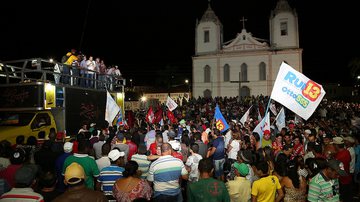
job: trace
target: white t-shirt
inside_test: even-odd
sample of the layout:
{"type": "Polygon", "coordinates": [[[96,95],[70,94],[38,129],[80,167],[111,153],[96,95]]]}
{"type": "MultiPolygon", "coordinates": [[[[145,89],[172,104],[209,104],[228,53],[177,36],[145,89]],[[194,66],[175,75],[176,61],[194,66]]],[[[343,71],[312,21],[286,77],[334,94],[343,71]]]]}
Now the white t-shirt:
{"type": "Polygon", "coordinates": [[[190,173],[189,174],[189,181],[196,182],[194,181],[198,181],[199,177],[198,165],[200,160],[202,159],[202,156],[198,154],[194,154],[188,157],[186,162],[185,165],[190,167],[191,169],[190,173]]]}
{"type": "Polygon", "coordinates": [[[232,148],[228,153],[228,158],[236,160],[237,158],[237,154],[240,149],[240,145],[238,140],[232,140],[230,144],[230,145],[232,148]]]}

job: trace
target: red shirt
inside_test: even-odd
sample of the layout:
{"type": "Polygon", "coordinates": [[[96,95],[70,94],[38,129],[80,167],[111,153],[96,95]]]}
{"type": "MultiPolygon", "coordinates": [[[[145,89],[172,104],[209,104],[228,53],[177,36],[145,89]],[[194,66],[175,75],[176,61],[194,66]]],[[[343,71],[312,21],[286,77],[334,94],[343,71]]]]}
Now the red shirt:
{"type": "Polygon", "coordinates": [[[154,143],[150,144],[149,150],[152,155],[156,155],[157,153],[157,146],[155,141],[154,143]]]}
{"type": "Polygon", "coordinates": [[[4,170],[0,171],[0,177],[5,179],[11,187],[14,187],[15,183],[15,179],[14,179],[16,171],[22,166],[22,165],[23,164],[17,165],[12,164],[10,165],[6,168],[4,170]]]}
{"type": "Polygon", "coordinates": [[[127,140],[126,143],[129,147],[128,161],[130,161],[132,156],[133,155],[137,152],[137,148],[138,149],[136,144],[129,140],[127,140]]]}
{"type": "Polygon", "coordinates": [[[340,161],[344,164],[344,168],[348,176],[340,176],[339,179],[341,184],[350,184],[352,179],[352,176],[350,174],[350,170],[349,172],[351,157],[350,152],[346,149],[343,149],[339,150],[335,157],[336,159],[340,161]]]}
{"type": "Polygon", "coordinates": [[[182,161],[183,161],[183,157],[181,153],[176,151],[174,151],[173,153],[172,151],[172,156],[181,160],[182,161]]]}

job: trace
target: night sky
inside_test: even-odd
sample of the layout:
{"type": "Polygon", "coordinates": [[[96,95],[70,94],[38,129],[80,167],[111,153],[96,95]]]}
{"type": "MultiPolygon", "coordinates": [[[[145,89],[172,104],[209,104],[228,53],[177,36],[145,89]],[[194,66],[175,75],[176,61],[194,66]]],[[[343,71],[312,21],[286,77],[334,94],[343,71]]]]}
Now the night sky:
{"type": "MultiPolygon", "coordinates": [[[[67,0],[57,1],[14,1],[2,2],[0,17],[1,42],[0,55],[0,60],[7,60],[38,57],[60,60],[63,55],[72,48],[80,50],[87,55],[103,58],[108,65],[113,64],[119,65],[121,71],[124,77],[128,79],[133,78],[133,85],[152,85],[155,78],[166,69],[175,69],[178,82],[191,77],[192,62],[191,58],[194,54],[195,38],[195,27],[196,19],[200,19],[207,7],[208,0],[149,1],[113,1],[87,0],[71,1],[67,0]]],[[[319,83],[344,83],[348,78],[348,64],[352,58],[360,56],[360,32],[358,26],[360,18],[360,13],[354,3],[334,1],[317,1],[289,0],[290,5],[295,6],[299,16],[300,46],[303,50],[303,71],[305,75],[319,83]]],[[[231,0],[211,0],[211,6],[223,24],[224,32],[224,42],[235,38],[237,33],[241,32],[242,26],[240,20],[243,16],[248,19],[245,25],[247,30],[258,38],[269,39],[269,19],[270,11],[276,6],[276,0],[253,0],[249,1],[231,0]]]]}

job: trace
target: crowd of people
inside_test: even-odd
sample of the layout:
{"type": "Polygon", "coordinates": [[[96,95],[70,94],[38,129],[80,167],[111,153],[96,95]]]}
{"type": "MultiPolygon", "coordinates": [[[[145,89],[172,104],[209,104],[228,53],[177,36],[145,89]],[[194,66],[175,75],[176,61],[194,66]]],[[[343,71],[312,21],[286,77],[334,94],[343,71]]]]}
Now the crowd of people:
{"type": "MultiPolygon", "coordinates": [[[[268,97],[259,96],[243,98],[239,102],[238,98],[202,98],[186,100],[172,112],[178,120],[172,123],[165,116],[161,123],[146,123],[145,112],[138,111],[134,122],[129,125],[113,126],[99,126],[95,123],[83,125],[78,134],[65,141],[63,134],[52,130],[46,140],[30,136],[25,142],[24,136],[19,136],[14,145],[5,140],[0,143],[0,201],[171,201],[217,201],[247,202],[252,201],[282,201],[286,202],[321,201],[359,201],[360,163],[359,125],[356,116],[360,109],[360,104],[324,100],[309,120],[296,119],[294,114],[290,110],[286,111],[286,126],[278,129],[274,123],[275,115],[271,115],[271,131],[265,131],[262,137],[253,130],[263,116],[268,97]],[[218,130],[214,121],[214,109],[217,104],[230,127],[224,133],[218,130]],[[239,120],[249,107],[253,106],[248,120],[243,125],[239,120]]],[[[278,112],[282,106],[275,103],[278,112]]]]}

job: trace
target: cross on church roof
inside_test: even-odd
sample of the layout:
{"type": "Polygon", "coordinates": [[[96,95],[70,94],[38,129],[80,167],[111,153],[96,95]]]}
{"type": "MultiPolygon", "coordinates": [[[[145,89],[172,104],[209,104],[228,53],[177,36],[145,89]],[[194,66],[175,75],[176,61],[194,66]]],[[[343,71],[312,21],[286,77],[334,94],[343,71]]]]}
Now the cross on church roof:
{"type": "Polygon", "coordinates": [[[244,18],[244,15],[241,20],[240,18],[241,23],[242,21],[243,29],[245,29],[245,21],[246,21],[248,20],[244,18]]]}

